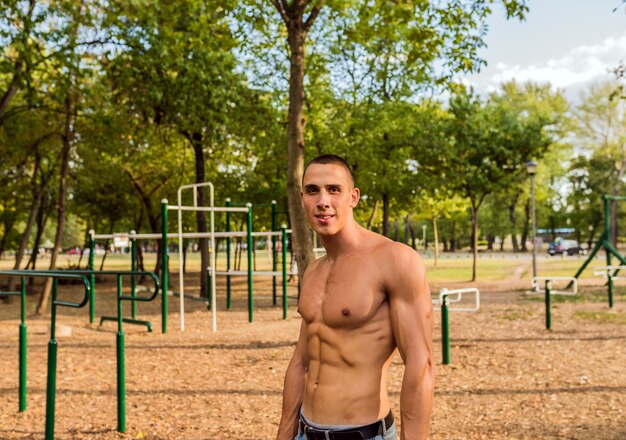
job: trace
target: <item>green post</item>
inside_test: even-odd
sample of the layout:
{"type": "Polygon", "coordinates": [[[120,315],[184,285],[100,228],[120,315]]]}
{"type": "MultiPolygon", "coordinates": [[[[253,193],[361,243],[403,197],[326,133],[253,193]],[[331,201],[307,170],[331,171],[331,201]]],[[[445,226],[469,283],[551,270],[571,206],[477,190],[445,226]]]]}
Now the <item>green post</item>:
{"type": "Polygon", "coordinates": [[[546,318],[546,329],[549,330],[551,329],[551,282],[550,280],[546,280],[545,289],[545,296],[546,318]]]}
{"type": "Polygon", "coordinates": [[[287,285],[287,240],[286,225],[281,225],[282,235],[282,270],[283,304],[283,319],[287,319],[288,306],[287,285]]]}
{"type": "Polygon", "coordinates": [[[19,334],[19,412],[22,412],[26,410],[26,395],[27,355],[27,330],[25,322],[26,313],[25,309],[26,299],[26,288],[25,277],[21,276],[21,320],[19,334]]]}
{"type": "Polygon", "coordinates": [[[117,431],[123,433],[126,431],[125,410],[125,369],[124,336],[122,325],[122,300],[120,299],[122,295],[122,275],[117,275],[117,298],[118,320],[118,331],[116,335],[117,361],[117,373],[118,415],[118,424],[117,431]]]}
{"type": "MultiPolygon", "coordinates": [[[[131,269],[133,272],[137,271],[137,250],[136,231],[132,230],[131,233],[130,246],[131,244],[131,269]]],[[[131,296],[136,298],[136,293],[137,281],[135,275],[131,275],[131,296]]],[[[132,318],[137,320],[137,305],[136,301],[131,301],[132,318]]]]}
{"type": "MultiPolygon", "coordinates": [[[[94,324],[95,318],[95,274],[90,274],[89,307],[90,323],[94,324]]],[[[89,254],[88,263],[90,271],[94,271],[95,259],[95,231],[90,229],[89,234],[89,254]]]]}
{"type": "MultiPolygon", "coordinates": [[[[271,207],[272,219],[271,228],[272,232],[277,232],[277,204],[276,200],[271,200],[271,207]]],[[[277,271],[277,260],[276,247],[277,239],[276,235],[271,237],[272,249],[272,271],[275,272],[277,271]]],[[[272,302],[275,307],[277,303],[277,284],[276,275],[273,275],[272,280],[272,302]]]]}
{"type": "Polygon", "coordinates": [[[46,413],[45,436],[45,440],[54,440],[54,434],[55,401],[56,387],[57,352],[58,345],[55,339],[56,315],[57,285],[57,278],[53,277],[52,296],[51,319],[51,337],[48,346],[48,363],[46,397],[46,413]]]}
{"type": "Polygon", "coordinates": [[[167,321],[168,305],[167,301],[168,279],[168,251],[167,253],[168,241],[167,237],[168,231],[168,211],[167,206],[168,202],[166,198],[161,201],[162,215],[162,239],[161,243],[162,261],[161,293],[162,297],[162,333],[167,333],[167,321]]]}
{"type": "Polygon", "coordinates": [[[449,321],[448,312],[447,295],[443,295],[442,300],[441,309],[442,325],[442,347],[443,355],[442,364],[446,365],[450,364],[450,351],[449,328],[449,321]]]}
{"type": "MultiPolygon", "coordinates": [[[[607,270],[608,280],[607,284],[608,288],[608,297],[609,307],[612,308],[613,306],[613,291],[614,287],[613,276],[614,274],[610,271],[612,270],[607,270]]],[[[610,251],[606,248],[606,256],[607,266],[611,266],[611,255],[610,251]]]]}
{"type": "Polygon", "coordinates": [[[246,207],[248,208],[247,217],[247,246],[248,250],[247,254],[248,260],[248,302],[249,322],[252,323],[253,321],[254,308],[253,299],[253,280],[252,276],[253,264],[253,255],[252,224],[252,204],[247,202],[246,207]]]}
{"type": "MultiPolygon", "coordinates": [[[[230,272],[231,264],[231,238],[226,236],[226,262],[227,272],[230,272]]],[[[232,307],[231,296],[231,276],[227,274],[226,278],[227,290],[227,308],[229,311],[232,307]]],[[[226,213],[226,232],[231,232],[231,214],[228,210],[226,213]]],[[[230,198],[226,198],[226,207],[231,207],[231,202],[230,198]]]]}

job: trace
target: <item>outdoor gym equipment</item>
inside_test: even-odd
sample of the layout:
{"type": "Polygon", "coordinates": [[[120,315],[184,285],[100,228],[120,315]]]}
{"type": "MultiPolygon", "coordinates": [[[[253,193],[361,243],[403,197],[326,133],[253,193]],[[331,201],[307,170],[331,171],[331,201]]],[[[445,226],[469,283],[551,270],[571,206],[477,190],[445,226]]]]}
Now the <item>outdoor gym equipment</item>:
{"type": "MultiPolygon", "coordinates": [[[[85,275],[55,271],[8,270],[10,271],[0,271],[0,275],[9,276],[20,276],[22,279],[22,290],[25,296],[24,277],[37,277],[52,278],[52,293],[51,322],[50,329],[51,335],[48,346],[47,384],[46,391],[46,415],[45,440],[51,440],[54,438],[54,420],[56,389],[56,377],[58,344],[55,338],[56,322],[56,310],[57,306],[62,306],[76,308],[80,308],[86,305],[89,299],[90,289],[89,279],[85,275]],[[58,278],[79,279],[85,284],[85,295],[81,302],[78,303],[66,301],[61,301],[57,299],[58,278]]],[[[24,346],[20,348],[20,368],[24,367],[24,372],[20,371],[20,400],[23,400],[23,410],[20,403],[20,411],[25,410],[26,392],[26,373],[25,369],[26,363],[26,342],[24,337],[24,346]]]]}
{"type": "MultiPolygon", "coordinates": [[[[253,269],[253,236],[276,237],[281,236],[282,232],[275,231],[269,232],[252,232],[252,206],[249,202],[245,207],[214,207],[214,188],[211,182],[200,183],[181,186],[178,190],[177,205],[169,205],[166,199],[162,199],[162,232],[161,236],[163,257],[162,281],[163,333],[167,331],[167,279],[168,275],[167,260],[168,225],[168,210],[177,210],[178,224],[178,230],[179,266],[180,314],[181,330],[184,330],[184,298],[183,255],[183,238],[209,238],[210,246],[210,268],[212,274],[218,274],[216,270],[216,238],[223,238],[246,237],[247,248],[251,251],[247,253],[248,272],[248,320],[252,323],[254,310],[252,277],[255,273],[253,269]],[[246,213],[247,230],[243,232],[215,232],[215,212],[236,213],[246,213]],[[210,232],[203,232],[183,233],[182,211],[205,212],[210,212],[210,232]],[[197,188],[209,186],[209,206],[197,206],[197,188]],[[182,191],[190,189],[193,193],[193,206],[186,206],[182,205],[182,191]]],[[[210,307],[212,312],[212,321],[213,331],[217,332],[216,287],[216,276],[211,276],[209,282],[210,307]]],[[[256,274],[270,274],[269,272],[257,271],[256,274]]],[[[273,276],[283,272],[272,271],[273,276]]],[[[229,275],[236,274],[230,270],[229,275]]],[[[290,233],[291,229],[285,232],[290,233]]]]}
{"type": "Polygon", "coordinates": [[[20,314],[19,337],[19,347],[18,351],[19,363],[19,377],[18,402],[19,412],[22,412],[26,410],[26,372],[27,335],[26,316],[26,286],[24,276],[21,276],[21,288],[19,292],[13,291],[0,292],[1,297],[2,296],[20,295],[20,314]]]}
{"type": "MultiPolygon", "coordinates": [[[[278,234],[271,234],[272,264],[272,272],[277,273],[277,255],[276,246],[278,238],[281,234],[277,225],[277,204],[276,200],[272,200],[270,204],[253,204],[251,208],[264,207],[271,206],[271,231],[278,234]]],[[[231,271],[231,237],[226,237],[226,260],[227,266],[226,271],[231,271]]],[[[272,274],[272,304],[277,306],[277,278],[276,274],[272,274]]],[[[226,274],[227,294],[227,309],[231,310],[231,274],[226,274]]],[[[231,213],[226,211],[226,232],[231,232],[231,213]]],[[[225,202],[226,207],[239,206],[243,206],[232,202],[230,198],[226,198],[225,202]]]]}
{"type": "Polygon", "coordinates": [[[449,321],[448,314],[450,311],[463,312],[472,312],[480,310],[480,291],[476,288],[466,288],[450,290],[444,288],[440,290],[438,299],[432,299],[433,305],[441,305],[442,335],[442,363],[447,366],[450,362],[450,350],[449,327],[449,321]],[[474,294],[474,298],[473,305],[468,307],[450,307],[450,304],[461,302],[463,293],[470,293],[474,294]]]}
{"type": "Polygon", "coordinates": [[[614,286],[613,281],[626,279],[626,276],[619,276],[618,274],[620,270],[626,270],[626,266],[600,266],[595,268],[594,275],[602,275],[607,278],[608,294],[608,299],[609,307],[612,308],[614,304],[613,291],[614,286]]]}
{"type": "MultiPolygon", "coordinates": [[[[576,273],[573,278],[577,279],[592,260],[600,249],[601,248],[605,248],[607,267],[612,267],[611,257],[612,255],[616,257],[622,265],[626,265],[626,257],[622,256],[619,252],[613,245],[610,240],[610,228],[611,210],[610,201],[626,201],[626,197],[624,196],[603,195],[602,197],[604,204],[604,229],[593,249],[583,264],[576,273]]],[[[610,307],[612,307],[612,282],[609,278],[609,297],[610,307]]],[[[572,283],[568,284],[568,288],[571,287],[572,283]]]]}
{"type": "Polygon", "coordinates": [[[531,285],[534,292],[539,293],[544,292],[545,296],[545,311],[546,309],[545,317],[546,329],[550,331],[552,322],[551,317],[551,295],[577,295],[577,279],[574,277],[562,277],[556,276],[554,277],[533,277],[532,280],[531,285]],[[552,283],[555,281],[569,281],[569,282],[564,290],[557,290],[552,288],[552,283]],[[540,281],[545,281],[545,287],[542,291],[540,281]],[[571,288],[573,290],[566,290],[571,288]]]}
{"type": "MultiPolygon", "coordinates": [[[[287,234],[292,232],[287,229],[286,225],[281,225],[281,232],[251,232],[252,237],[259,236],[270,237],[274,240],[277,236],[281,236],[282,250],[282,271],[261,271],[253,270],[252,265],[249,264],[246,271],[237,271],[228,269],[225,271],[217,271],[213,272],[212,268],[208,268],[209,272],[209,277],[223,275],[227,276],[227,309],[231,308],[230,276],[247,276],[249,285],[254,275],[260,275],[271,276],[275,279],[277,275],[281,275],[283,280],[282,287],[282,295],[283,319],[287,319],[288,304],[287,291],[287,275],[298,275],[294,272],[287,272],[287,234]]],[[[253,322],[253,313],[254,309],[253,298],[250,294],[248,300],[249,322],[253,322]]],[[[273,291],[273,304],[275,304],[276,295],[273,291]]],[[[231,236],[227,236],[228,241],[231,236]]]]}
{"type": "MultiPolygon", "coordinates": [[[[133,230],[128,234],[114,233],[116,234],[96,234],[94,230],[90,230],[88,234],[89,236],[89,270],[94,271],[94,262],[91,256],[95,254],[95,244],[96,240],[103,239],[118,241],[126,246],[115,246],[118,247],[130,247],[131,253],[131,271],[137,272],[137,240],[151,238],[152,234],[138,234],[133,230]]],[[[152,332],[152,322],[137,319],[137,308],[136,302],[132,302],[131,307],[131,318],[123,318],[123,322],[136,325],[147,326],[148,332],[152,332]]],[[[92,275],[90,297],[90,323],[93,323],[95,318],[95,275],[92,275]]],[[[136,276],[131,275],[131,296],[135,297],[137,292],[137,283],[136,276]]],[[[100,320],[100,326],[105,321],[117,321],[117,317],[106,316],[102,316],[100,320]]]]}

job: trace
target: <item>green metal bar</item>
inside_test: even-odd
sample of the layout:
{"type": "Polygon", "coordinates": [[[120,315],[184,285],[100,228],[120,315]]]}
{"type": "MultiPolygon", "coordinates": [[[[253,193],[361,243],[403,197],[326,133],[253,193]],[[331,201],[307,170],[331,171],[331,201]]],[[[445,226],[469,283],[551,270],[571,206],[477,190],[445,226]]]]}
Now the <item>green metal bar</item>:
{"type": "Polygon", "coordinates": [[[551,282],[550,280],[546,280],[545,289],[545,301],[546,315],[545,317],[546,329],[549,330],[551,329],[551,322],[552,324],[551,315],[551,282]]]}
{"type": "Polygon", "coordinates": [[[603,195],[602,198],[608,201],[610,200],[617,201],[624,201],[626,200],[626,196],[607,195],[603,195]]]}
{"type": "Polygon", "coordinates": [[[57,278],[53,277],[52,294],[51,321],[51,337],[48,346],[48,363],[46,397],[46,413],[45,436],[45,440],[54,440],[54,435],[55,400],[56,394],[56,380],[57,358],[58,345],[55,339],[56,315],[57,285],[57,278]]]}
{"type": "Polygon", "coordinates": [[[126,431],[125,408],[125,367],[124,338],[122,312],[122,276],[118,274],[117,281],[117,299],[118,321],[118,331],[116,335],[117,361],[117,390],[118,404],[117,408],[118,412],[118,424],[117,428],[118,432],[124,433],[126,431]]]}
{"type": "MultiPolygon", "coordinates": [[[[131,239],[131,270],[136,272],[137,268],[137,242],[134,236],[131,239]]],[[[136,298],[136,289],[137,283],[136,276],[132,274],[131,279],[131,296],[136,298]]],[[[138,319],[137,318],[137,304],[134,300],[131,303],[131,315],[134,320],[138,319]]],[[[135,231],[131,231],[131,234],[135,235],[135,231]]]]}
{"type": "MultiPolygon", "coordinates": [[[[274,200],[272,200],[271,205],[271,228],[272,232],[277,232],[277,202],[274,200]]],[[[272,271],[275,272],[277,271],[277,258],[276,247],[277,239],[276,235],[271,237],[272,249],[272,271]]],[[[276,275],[273,275],[272,280],[272,303],[275,307],[277,303],[277,279],[276,275]]]]}
{"type": "Polygon", "coordinates": [[[445,294],[442,298],[441,310],[442,326],[442,362],[445,366],[450,364],[450,350],[449,327],[449,314],[447,301],[447,297],[445,294]]]}
{"type": "MultiPolygon", "coordinates": [[[[609,307],[612,308],[613,306],[613,286],[614,288],[613,275],[609,274],[607,283],[608,287],[608,297],[609,307]]],[[[605,247],[607,266],[611,266],[611,252],[607,249],[605,247]]]]}
{"type": "MultiPolygon", "coordinates": [[[[231,241],[230,237],[226,237],[226,256],[227,272],[229,272],[231,267],[231,241]]],[[[227,290],[227,308],[229,311],[232,307],[231,296],[231,276],[227,274],[226,278],[227,290]]],[[[227,211],[226,214],[226,232],[231,232],[231,213],[227,211]]],[[[226,198],[226,207],[231,207],[231,202],[230,198],[226,198]]]]}
{"type": "Polygon", "coordinates": [[[253,279],[252,275],[253,265],[253,251],[252,228],[252,206],[249,202],[245,205],[248,207],[247,220],[247,239],[248,255],[247,253],[248,261],[248,306],[249,322],[252,323],[253,321],[254,308],[253,299],[253,279]]]}
{"type": "Polygon", "coordinates": [[[283,298],[283,319],[287,319],[288,306],[287,285],[287,249],[286,242],[287,240],[286,225],[282,225],[281,229],[282,233],[281,240],[282,238],[282,276],[283,298]]]}
{"type": "Polygon", "coordinates": [[[161,279],[162,291],[162,333],[167,333],[167,324],[168,302],[167,298],[168,282],[168,254],[167,250],[168,246],[167,236],[168,232],[168,220],[167,199],[162,199],[162,238],[161,244],[162,258],[162,275],[161,279]]]}
{"type": "Polygon", "coordinates": [[[19,412],[26,411],[27,392],[26,388],[27,374],[27,328],[25,322],[25,317],[26,313],[25,309],[26,299],[26,288],[25,277],[21,275],[21,306],[21,320],[19,330],[19,412]]]}
{"type": "MultiPolygon", "coordinates": [[[[93,324],[95,320],[95,274],[90,277],[89,311],[90,321],[93,324]]],[[[88,264],[89,270],[94,270],[95,266],[95,237],[94,239],[95,231],[90,229],[89,234],[89,253],[88,264]]]]}
{"type": "MultiPolygon", "coordinates": [[[[128,318],[122,318],[122,322],[133,325],[139,325],[147,327],[148,332],[152,332],[152,325],[151,321],[143,320],[128,318]]],[[[102,316],[100,319],[100,326],[106,321],[117,322],[119,318],[111,316],[102,316]]]]}
{"type": "MultiPolygon", "coordinates": [[[[578,270],[574,276],[574,278],[578,278],[593,259],[603,245],[605,241],[607,234],[606,229],[600,236],[593,249],[583,264],[578,270]]],[[[573,281],[570,281],[566,287],[566,289],[570,289],[573,285],[573,281]]]]}

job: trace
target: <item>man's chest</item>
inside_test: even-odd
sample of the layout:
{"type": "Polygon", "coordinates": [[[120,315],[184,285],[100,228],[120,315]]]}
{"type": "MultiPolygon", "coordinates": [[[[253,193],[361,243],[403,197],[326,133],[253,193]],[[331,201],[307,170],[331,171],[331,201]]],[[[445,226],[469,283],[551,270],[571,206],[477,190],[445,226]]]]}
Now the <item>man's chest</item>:
{"type": "Polygon", "coordinates": [[[305,279],[302,286],[299,311],[307,323],[320,322],[333,328],[351,328],[358,327],[371,320],[380,309],[382,304],[386,302],[386,297],[383,280],[377,268],[366,264],[326,264],[319,267],[305,279]]]}

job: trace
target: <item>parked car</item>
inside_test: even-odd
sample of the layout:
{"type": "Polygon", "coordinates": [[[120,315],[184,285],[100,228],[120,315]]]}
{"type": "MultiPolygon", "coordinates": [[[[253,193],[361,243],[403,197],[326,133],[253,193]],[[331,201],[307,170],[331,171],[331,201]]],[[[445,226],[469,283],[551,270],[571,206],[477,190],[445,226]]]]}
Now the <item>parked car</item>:
{"type": "Polygon", "coordinates": [[[587,249],[580,246],[580,245],[576,240],[564,239],[558,237],[555,241],[550,243],[548,250],[548,254],[552,255],[561,254],[567,253],[567,255],[587,255],[587,249]]]}

